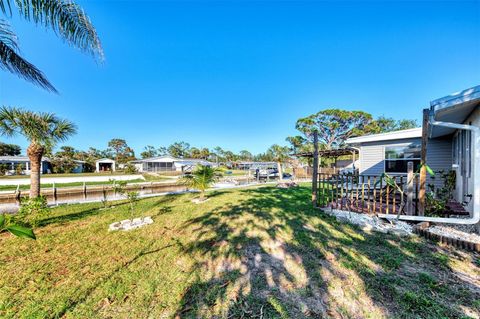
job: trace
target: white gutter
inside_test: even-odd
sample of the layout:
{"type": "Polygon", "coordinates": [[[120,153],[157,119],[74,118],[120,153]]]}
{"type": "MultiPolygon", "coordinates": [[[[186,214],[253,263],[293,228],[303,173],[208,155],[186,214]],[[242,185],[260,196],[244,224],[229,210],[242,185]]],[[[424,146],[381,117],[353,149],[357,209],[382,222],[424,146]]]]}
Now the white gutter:
{"type": "Polygon", "coordinates": [[[474,199],[473,208],[473,213],[471,218],[444,218],[434,217],[416,216],[404,215],[382,214],[378,214],[379,217],[390,219],[398,219],[412,221],[423,221],[440,223],[463,224],[477,224],[480,220],[480,168],[477,164],[480,159],[480,128],[476,126],[438,121],[435,121],[432,116],[430,120],[430,125],[436,126],[440,126],[462,130],[469,130],[472,132],[473,148],[473,162],[474,174],[473,178],[474,188],[473,201],[474,199]]]}

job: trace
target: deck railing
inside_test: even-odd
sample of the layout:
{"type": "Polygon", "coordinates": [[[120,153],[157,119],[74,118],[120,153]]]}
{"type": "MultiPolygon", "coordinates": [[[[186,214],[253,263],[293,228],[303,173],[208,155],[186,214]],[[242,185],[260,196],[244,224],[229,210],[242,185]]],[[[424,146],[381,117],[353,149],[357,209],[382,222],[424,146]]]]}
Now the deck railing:
{"type": "Polygon", "coordinates": [[[418,207],[419,177],[414,175],[409,184],[406,176],[391,176],[396,186],[392,186],[392,183],[387,183],[383,176],[375,175],[339,174],[330,174],[318,173],[318,187],[317,194],[318,206],[364,213],[375,214],[381,213],[386,214],[405,214],[414,215],[418,213],[418,207]]]}

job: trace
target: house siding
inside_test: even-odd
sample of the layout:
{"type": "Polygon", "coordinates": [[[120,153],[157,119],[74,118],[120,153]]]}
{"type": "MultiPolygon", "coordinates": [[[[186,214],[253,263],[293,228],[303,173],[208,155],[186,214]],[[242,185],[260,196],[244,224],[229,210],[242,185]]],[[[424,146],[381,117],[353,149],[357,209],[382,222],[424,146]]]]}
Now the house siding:
{"type": "Polygon", "coordinates": [[[419,142],[422,140],[419,138],[411,138],[407,139],[404,139],[385,141],[370,142],[364,143],[360,146],[360,165],[359,170],[360,174],[369,175],[381,175],[384,171],[385,167],[384,163],[385,157],[385,146],[391,146],[398,145],[415,142],[419,142]]]}
{"type": "Polygon", "coordinates": [[[359,170],[360,174],[369,175],[381,175],[384,171],[384,145],[366,145],[361,147],[360,156],[360,166],[359,170]]]}
{"type": "MultiPolygon", "coordinates": [[[[434,139],[429,139],[427,143],[427,156],[426,161],[428,166],[435,172],[442,171],[447,172],[452,170],[452,140],[451,135],[447,137],[440,138],[434,139]]],[[[427,183],[435,185],[436,188],[439,188],[443,186],[443,181],[438,175],[434,180],[427,174],[427,183]]]]}
{"type": "MultiPolygon", "coordinates": [[[[360,146],[360,162],[359,173],[365,175],[380,175],[384,173],[385,165],[385,147],[406,144],[414,142],[421,142],[421,138],[411,138],[409,139],[404,139],[385,141],[370,142],[364,143],[360,146]]],[[[436,172],[441,170],[446,171],[451,170],[452,164],[452,150],[451,137],[447,137],[445,138],[429,140],[427,144],[427,164],[436,172]]],[[[431,183],[435,185],[435,187],[441,187],[443,184],[442,180],[438,177],[434,179],[427,177],[427,183],[431,183]]]]}

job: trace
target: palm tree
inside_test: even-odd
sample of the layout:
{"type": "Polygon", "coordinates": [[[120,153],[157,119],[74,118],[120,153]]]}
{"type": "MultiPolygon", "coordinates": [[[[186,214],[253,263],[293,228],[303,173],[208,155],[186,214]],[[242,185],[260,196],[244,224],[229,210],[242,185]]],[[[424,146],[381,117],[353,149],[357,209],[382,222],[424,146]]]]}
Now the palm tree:
{"type": "Polygon", "coordinates": [[[31,181],[30,190],[30,198],[34,198],[40,196],[40,170],[42,157],[46,149],[50,148],[58,142],[65,141],[68,137],[76,132],[76,126],[68,120],[62,119],[51,113],[38,113],[17,108],[3,106],[0,110],[0,134],[9,137],[17,135],[23,135],[30,143],[27,149],[27,154],[30,161],[30,168],[31,172],[30,177],[31,181]]]}
{"type": "Polygon", "coordinates": [[[203,201],[205,197],[205,190],[218,181],[221,176],[222,176],[220,168],[215,168],[208,166],[202,165],[198,165],[192,173],[184,176],[179,179],[179,183],[188,187],[196,189],[200,191],[200,200],[203,201]]]}
{"type": "MultiPolygon", "coordinates": [[[[55,33],[69,44],[83,51],[88,53],[102,61],[103,59],[103,50],[98,35],[89,18],[79,6],[70,0],[0,0],[0,12],[9,18],[12,14],[12,9],[16,9],[19,16],[38,25],[51,28],[55,33]]],[[[0,17],[0,68],[4,69],[21,77],[47,90],[56,92],[56,90],[43,73],[20,55],[18,41],[17,37],[6,20],[0,17]]]]}
{"type": "Polygon", "coordinates": [[[282,165],[290,156],[289,154],[290,150],[288,147],[275,144],[271,146],[267,152],[276,163],[277,161],[277,165],[279,176],[279,180],[283,180],[283,174],[282,165]]]}

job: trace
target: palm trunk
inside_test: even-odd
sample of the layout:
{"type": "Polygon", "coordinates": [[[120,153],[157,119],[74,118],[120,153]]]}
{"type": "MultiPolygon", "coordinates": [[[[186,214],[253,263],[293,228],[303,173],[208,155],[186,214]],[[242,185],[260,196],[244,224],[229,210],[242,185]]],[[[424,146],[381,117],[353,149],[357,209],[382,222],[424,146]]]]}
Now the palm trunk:
{"type": "Polygon", "coordinates": [[[203,201],[205,197],[205,191],[203,188],[200,193],[200,200],[203,201]]]}
{"type": "Polygon", "coordinates": [[[44,147],[35,143],[31,143],[27,149],[27,154],[29,158],[30,162],[30,198],[37,198],[40,194],[40,172],[42,156],[44,152],[44,147]]]}
{"type": "Polygon", "coordinates": [[[277,162],[278,172],[279,176],[279,180],[281,181],[283,180],[283,176],[282,165],[280,162],[277,162]]]}

